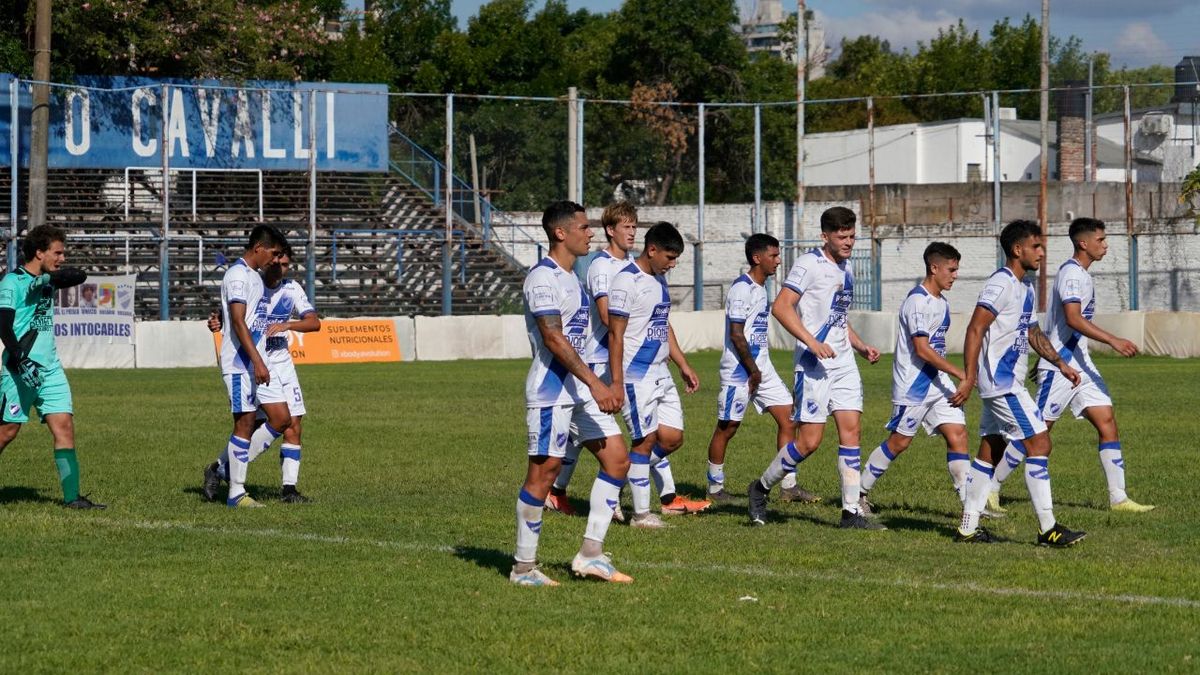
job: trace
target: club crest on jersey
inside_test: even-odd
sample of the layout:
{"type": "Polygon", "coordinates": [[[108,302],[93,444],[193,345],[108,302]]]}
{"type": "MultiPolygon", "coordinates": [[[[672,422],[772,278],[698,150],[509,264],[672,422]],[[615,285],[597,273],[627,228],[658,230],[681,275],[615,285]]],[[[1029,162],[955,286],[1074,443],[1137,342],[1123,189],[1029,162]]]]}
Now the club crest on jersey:
{"type": "Polygon", "coordinates": [[[8,408],[9,414],[15,416],[19,414],[21,410],[19,404],[15,403],[11,403],[8,408]]]}
{"type": "Polygon", "coordinates": [[[568,438],[568,432],[561,432],[556,437],[556,446],[561,447],[566,445],[568,438]]]}
{"type": "Polygon", "coordinates": [[[1049,406],[1051,414],[1057,414],[1061,409],[1061,404],[1054,403],[1049,406]]]}
{"type": "Polygon", "coordinates": [[[643,426],[648,426],[651,424],[652,420],[653,419],[651,414],[648,414],[643,417],[643,423],[642,421],[643,426]]]}
{"type": "Polygon", "coordinates": [[[816,414],[818,411],[818,407],[815,401],[809,400],[805,402],[806,410],[811,414],[816,414]]]}
{"type": "Polygon", "coordinates": [[[738,413],[742,413],[745,409],[745,404],[741,402],[737,402],[734,406],[734,410],[738,413]]]}
{"type": "Polygon", "coordinates": [[[908,418],[905,423],[905,427],[911,429],[915,427],[917,423],[917,419],[913,418],[908,418]]]}

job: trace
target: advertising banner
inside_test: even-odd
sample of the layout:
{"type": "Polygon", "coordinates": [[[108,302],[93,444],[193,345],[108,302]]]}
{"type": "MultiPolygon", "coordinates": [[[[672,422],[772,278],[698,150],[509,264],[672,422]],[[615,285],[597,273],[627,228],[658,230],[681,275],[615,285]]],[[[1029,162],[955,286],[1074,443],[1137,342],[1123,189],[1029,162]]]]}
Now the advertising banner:
{"type": "Polygon", "coordinates": [[[55,299],[54,324],[56,343],[61,344],[97,343],[112,344],[132,344],[134,340],[134,297],[135,275],[91,276],[81,285],[59,290],[55,299]]]}
{"type": "MultiPolygon", "coordinates": [[[[400,347],[394,321],[390,319],[324,319],[319,331],[308,333],[288,332],[289,349],[296,365],[313,364],[380,362],[397,362],[402,361],[400,347]]],[[[219,353],[221,333],[214,333],[214,340],[219,353]]]]}

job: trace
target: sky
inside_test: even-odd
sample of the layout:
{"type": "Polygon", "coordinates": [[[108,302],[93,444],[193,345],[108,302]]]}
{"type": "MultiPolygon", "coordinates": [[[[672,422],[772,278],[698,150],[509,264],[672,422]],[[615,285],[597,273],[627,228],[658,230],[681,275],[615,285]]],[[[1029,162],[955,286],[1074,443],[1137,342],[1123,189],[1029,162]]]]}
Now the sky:
{"type": "MultiPolygon", "coordinates": [[[[1057,36],[1075,35],[1082,39],[1084,51],[1108,51],[1115,66],[1139,67],[1157,63],[1174,67],[1184,55],[1200,55],[1200,0],[1051,0],[1051,33],[1057,36]]],[[[890,41],[894,48],[912,47],[935,36],[938,28],[952,24],[961,16],[970,27],[985,33],[998,20],[1008,16],[1018,22],[1027,13],[1040,18],[1041,0],[809,0],[808,7],[816,13],[826,29],[828,45],[836,46],[841,38],[869,34],[878,35],[890,41]]],[[[596,12],[609,12],[618,8],[622,0],[566,0],[571,10],[584,8],[596,12]]],[[[468,18],[476,13],[485,0],[452,0],[452,8],[464,29],[468,18]]],[[[785,11],[795,11],[796,0],[783,0],[785,11]]],[[[744,12],[753,6],[754,0],[737,0],[744,12]]],[[[534,0],[537,8],[544,3],[534,0]]]]}

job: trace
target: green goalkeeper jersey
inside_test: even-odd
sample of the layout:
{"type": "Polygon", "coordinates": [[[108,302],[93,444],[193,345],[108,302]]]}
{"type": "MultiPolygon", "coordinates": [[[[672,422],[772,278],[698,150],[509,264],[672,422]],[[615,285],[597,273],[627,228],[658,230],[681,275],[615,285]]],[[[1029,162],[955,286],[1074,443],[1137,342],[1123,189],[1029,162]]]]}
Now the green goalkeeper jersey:
{"type": "Polygon", "coordinates": [[[22,266],[4,276],[0,281],[0,309],[11,309],[15,311],[14,334],[21,343],[27,357],[46,368],[59,366],[53,328],[53,308],[55,292],[47,273],[36,277],[22,266]]]}

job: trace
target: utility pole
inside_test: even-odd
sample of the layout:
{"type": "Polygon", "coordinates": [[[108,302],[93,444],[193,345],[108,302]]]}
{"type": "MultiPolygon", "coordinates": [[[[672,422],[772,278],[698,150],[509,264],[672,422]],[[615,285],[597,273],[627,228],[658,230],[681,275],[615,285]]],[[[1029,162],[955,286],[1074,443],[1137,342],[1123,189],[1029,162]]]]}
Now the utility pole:
{"type": "MultiPolygon", "coordinates": [[[[1040,187],[1038,209],[1039,224],[1045,239],[1048,229],[1047,196],[1048,169],[1049,95],[1049,41],[1050,29],[1049,22],[1050,0],[1042,0],[1041,33],[1040,106],[1040,187]]],[[[1047,280],[1046,265],[1044,261],[1039,270],[1038,279],[1038,312],[1045,312],[1047,280]]]]}
{"type": "Polygon", "coordinates": [[[797,145],[796,156],[796,203],[794,211],[794,230],[796,238],[800,238],[799,229],[804,210],[805,197],[804,164],[805,91],[807,75],[807,62],[808,52],[806,18],[806,0],[798,0],[796,47],[797,68],[796,73],[796,97],[797,101],[796,124],[797,145]]]}
{"type": "Polygon", "coordinates": [[[49,96],[48,82],[50,77],[51,17],[51,0],[36,0],[34,48],[33,79],[39,83],[33,86],[33,106],[31,120],[30,175],[29,192],[29,208],[27,220],[27,229],[46,223],[46,199],[48,156],[49,96]]]}

